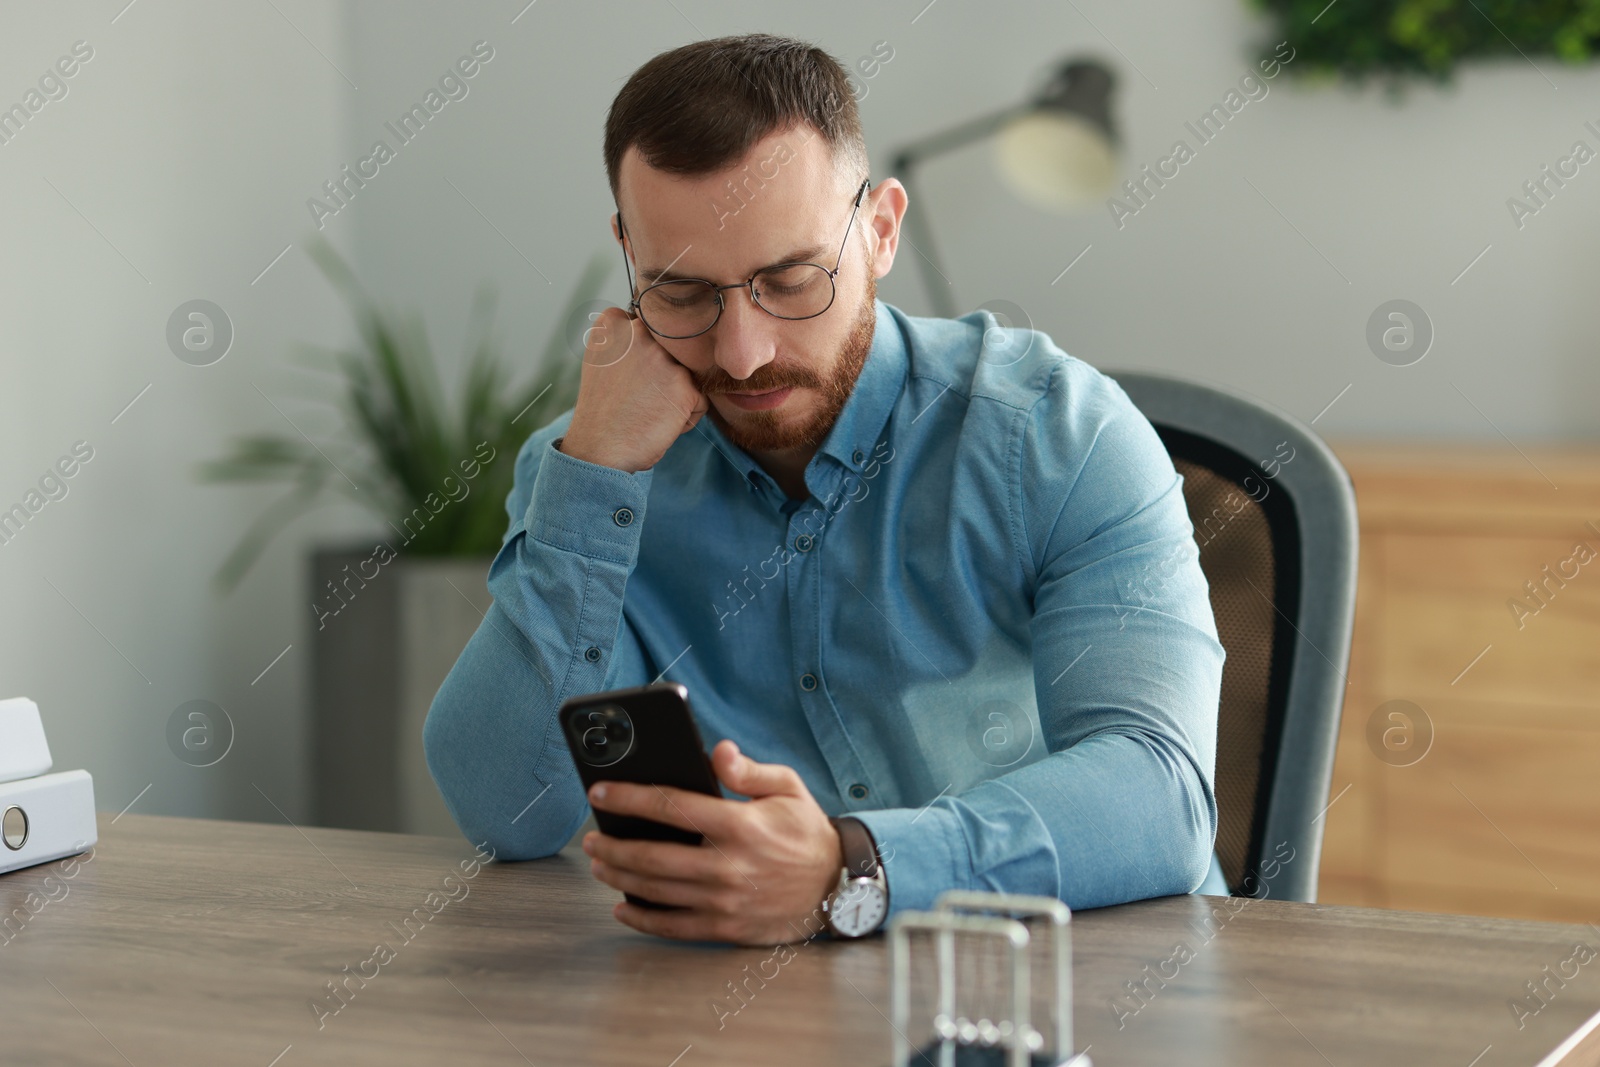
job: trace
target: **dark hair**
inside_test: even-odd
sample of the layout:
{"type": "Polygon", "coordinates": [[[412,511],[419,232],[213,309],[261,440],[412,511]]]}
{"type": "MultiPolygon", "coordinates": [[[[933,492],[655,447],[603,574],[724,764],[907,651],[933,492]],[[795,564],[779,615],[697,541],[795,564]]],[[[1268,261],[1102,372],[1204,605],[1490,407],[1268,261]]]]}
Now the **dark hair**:
{"type": "Polygon", "coordinates": [[[830,147],[835,163],[848,164],[865,178],[869,164],[855,98],[845,69],[828,52],[804,42],[765,34],[749,34],[695,42],[655,56],[634,72],[612,103],[605,125],[604,158],[613,198],[618,198],[621,160],[628,147],[635,146],[649,167],[676,174],[705,175],[733,165],[761,138],[804,121],[816,127],[830,147]]]}

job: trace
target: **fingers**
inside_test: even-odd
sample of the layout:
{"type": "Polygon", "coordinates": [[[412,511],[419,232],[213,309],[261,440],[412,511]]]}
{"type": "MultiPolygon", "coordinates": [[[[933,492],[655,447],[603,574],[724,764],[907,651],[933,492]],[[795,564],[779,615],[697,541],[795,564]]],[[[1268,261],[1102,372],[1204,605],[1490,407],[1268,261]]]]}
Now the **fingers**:
{"type": "Polygon", "coordinates": [[[621,361],[634,346],[636,332],[628,313],[618,308],[607,308],[595,317],[582,336],[584,347],[584,363],[597,367],[609,367],[621,361]]]}
{"type": "Polygon", "coordinates": [[[686,432],[695,427],[708,410],[710,405],[708,398],[697,390],[694,390],[694,404],[686,421],[682,432],[686,432]]]}
{"type": "Polygon", "coordinates": [[[741,881],[731,863],[713,847],[687,845],[683,843],[622,839],[592,830],[583,840],[583,849],[587,854],[613,868],[626,870],[646,876],[711,884],[730,884],[736,880],[741,881]]]}
{"type": "Polygon", "coordinates": [[[736,917],[721,916],[695,910],[675,912],[642,908],[625,901],[614,907],[613,914],[618,920],[643,933],[675,939],[743,943],[755,943],[746,937],[740,920],[736,917]]]}
{"type": "Polygon", "coordinates": [[[760,763],[742,754],[733,741],[724,739],[713,749],[712,759],[719,778],[732,791],[751,798],[776,795],[793,796],[810,796],[797,772],[787,765],[760,763]]]}
{"type": "Polygon", "coordinates": [[[597,782],[590,797],[597,810],[651,820],[704,835],[701,844],[621,838],[593,831],[583,837],[582,850],[591,857],[591,872],[596,879],[637,899],[670,906],[668,911],[622,903],[612,913],[619,921],[642,932],[662,937],[753,944],[806,936],[794,923],[815,911],[824,893],[839,878],[838,837],[794,770],[778,764],[764,764],[744,756],[732,742],[724,741],[714,750],[713,761],[720,778],[736,791],[753,797],[747,802],[639,783],[597,782]]]}
{"type": "Polygon", "coordinates": [[[728,836],[740,814],[734,809],[739,802],[667,786],[619,782],[600,782],[589,791],[589,802],[595,809],[647,819],[682,829],[697,832],[718,841],[728,836]]]}
{"type": "Polygon", "coordinates": [[[594,877],[615,889],[661,904],[709,910],[731,910],[718,891],[699,883],[647,876],[611,866],[597,859],[591,861],[591,872],[594,877]]]}

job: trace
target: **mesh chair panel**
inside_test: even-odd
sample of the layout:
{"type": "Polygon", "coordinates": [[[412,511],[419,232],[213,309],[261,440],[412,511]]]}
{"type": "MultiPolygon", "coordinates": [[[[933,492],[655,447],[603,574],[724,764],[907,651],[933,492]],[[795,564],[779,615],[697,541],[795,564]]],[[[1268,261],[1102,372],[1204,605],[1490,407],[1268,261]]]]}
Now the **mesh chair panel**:
{"type": "Polygon", "coordinates": [[[1322,834],[1320,815],[1328,799],[1346,677],[1355,596],[1358,529],[1354,491],[1340,461],[1307,426],[1251,397],[1176,377],[1129,371],[1115,376],[1160,437],[1181,478],[1220,643],[1226,650],[1220,687],[1214,783],[1219,817],[1215,849],[1222,874],[1234,895],[1315,901],[1322,834]],[[1284,845],[1293,845],[1294,864],[1281,861],[1284,845]]]}
{"type": "Polygon", "coordinates": [[[1272,710],[1272,685],[1275,643],[1279,626],[1273,601],[1278,588],[1273,531],[1265,510],[1235,480],[1198,461],[1173,454],[1174,466],[1184,479],[1183,489],[1209,590],[1219,641],[1227,651],[1221,682],[1215,778],[1219,820],[1216,850],[1227,883],[1238,893],[1256,851],[1268,741],[1275,735],[1272,710]]]}

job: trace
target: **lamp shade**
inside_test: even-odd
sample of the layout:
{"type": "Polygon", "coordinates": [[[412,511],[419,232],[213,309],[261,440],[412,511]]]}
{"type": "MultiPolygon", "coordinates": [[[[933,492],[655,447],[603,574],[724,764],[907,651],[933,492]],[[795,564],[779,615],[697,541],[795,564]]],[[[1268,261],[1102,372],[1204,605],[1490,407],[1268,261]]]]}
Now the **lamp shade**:
{"type": "Polygon", "coordinates": [[[1077,60],[1062,65],[1028,108],[1005,122],[997,134],[996,159],[1001,178],[1019,197],[1043,210],[1069,213],[1108,194],[1114,185],[1116,172],[1116,138],[1108,110],[1113,77],[1107,68],[1093,60],[1077,60]]]}

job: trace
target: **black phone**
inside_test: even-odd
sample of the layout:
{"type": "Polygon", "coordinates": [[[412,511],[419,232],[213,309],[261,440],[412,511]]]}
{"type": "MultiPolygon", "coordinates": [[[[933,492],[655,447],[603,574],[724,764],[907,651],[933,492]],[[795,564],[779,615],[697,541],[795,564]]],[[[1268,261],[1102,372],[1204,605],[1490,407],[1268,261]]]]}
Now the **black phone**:
{"type": "MultiPolygon", "coordinates": [[[[562,704],[557,715],[585,793],[599,780],[670,786],[722,798],[722,791],[694,720],[686,687],[679,683],[667,682],[570,698],[562,704]]],[[[651,820],[594,810],[600,831],[619,838],[669,841],[699,846],[702,834],[651,820]]],[[[673,908],[625,893],[626,900],[641,906],[665,909],[673,908]]]]}

